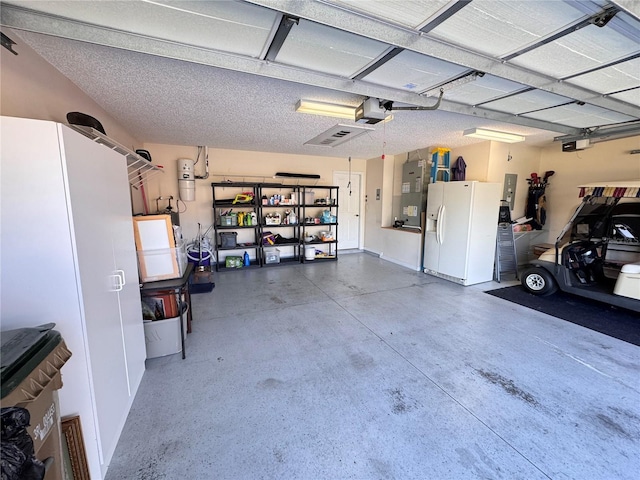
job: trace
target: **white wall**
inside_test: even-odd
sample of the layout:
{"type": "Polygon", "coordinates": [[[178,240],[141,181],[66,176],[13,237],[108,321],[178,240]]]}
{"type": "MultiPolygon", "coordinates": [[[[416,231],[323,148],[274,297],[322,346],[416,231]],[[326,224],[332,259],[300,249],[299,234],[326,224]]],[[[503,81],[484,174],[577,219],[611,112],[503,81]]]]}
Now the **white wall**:
{"type": "MultiPolygon", "coordinates": [[[[108,136],[123,145],[133,150],[140,148],[141,142],[133,136],[110,115],[71,81],[20,40],[16,33],[9,29],[3,28],[3,33],[16,42],[14,50],[20,54],[15,55],[4,48],[0,48],[0,115],[45,120],[67,123],[66,116],[68,112],[81,112],[96,118],[102,125],[108,136]]],[[[131,197],[134,208],[141,205],[140,191],[131,188],[131,197]]]]}
{"type": "Polygon", "coordinates": [[[0,49],[0,62],[2,67],[0,71],[0,111],[1,115],[45,120],[66,123],[66,113],[77,111],[92,116],[100,121],[109,137],[133,150],[140,148],[141,142],[133,136],[102,108],[71,81],[20,40],[17,34],[11,30],[3,27],[2,32],[16,42],[14,50],[20,54],[16,55],[3,48],[0,49]]]}
{"type": "Polygon", "coordinates": [[[546,147],[531,147],[524,144],[506,144],[498,142],[484,142],[460,149],[452,149],[452,161],[459,155],[463,156],[467,164],[467,179],[472,180],[503,182],[505,173],[513,173],[518,175],[514,208],[512,212],[512,219],[524,216],[528,191],[527,180],[533,171],[542,177],[548,171],[556,171],[550,179],[546,190],[547,210],[547,221],[542,231],[530,238],[532,243],[553,243],[558,234],[579,203],[577,186],[582,183],[635,179],[640,179],[640,155],[629,155],[630,150],[640,149],[640,135],[629,138],[596,143],[589,149],[569,153],[562,152],[560,142],[546,147]]]}
{"type": "Polygon", "coordinates": [[[549,184],[546,190],[547,204],[547,222],[545,228],[548,232],[546,241],[552,243],[580,202],[578,195],[579,191],[576,187],[581,184],[608,181],[621,181],[633,179],[640,179],[640,154],[631,155],[629,151],[640,149],[640,135],[629,138],[596,143],[591,148],[576,152],[562,152],[560,143],[542,149],[538,174],[551,170],[557,172],[549,180],[549,184]]]}
{"type": "MultiPolygon", "coordinates": [[[[225,180],[255,182],[279,182],[291,184],[296,182],[274,179],[273,175],[279,171],[296,173],[317,174],[322,176],[317,185],[333,185],[333,171],[344,171],[349,169],[348,159],[318,156],[307,156],[208,148],[210,178],[203,180],[196,180],[195,202],[180,202],[178,208],[185,241],[192,241],[197,235],[198,222],[205,230],[213,223],[212,194],[211,183],[225,180]]],[[[163,166],[164,173],[150,179],[146,191],[151,214],[157,212],[155,199],[161,196],[172,196],[178,200],[177,162],[178,158],[189,158],[195,160],[197,155],[197,147],[155,144],[145,144],[144,148],[150,151],[154,164],[163,166]]],[[[366,164],[364,160],[352,158],[351,171],[362,173],[366,186],[366,164]]],[[[205,176],[204,161],[202,158],[195,167],[196,176],[205,176]]],[[[304,184],[316,184],[315,180],[299,181],[304,184]]],[[[159,203],[161,210],[167,205],[166,200],[159,203]]],[[[176,206],[175,199],[171,205],[176,206]]]]}

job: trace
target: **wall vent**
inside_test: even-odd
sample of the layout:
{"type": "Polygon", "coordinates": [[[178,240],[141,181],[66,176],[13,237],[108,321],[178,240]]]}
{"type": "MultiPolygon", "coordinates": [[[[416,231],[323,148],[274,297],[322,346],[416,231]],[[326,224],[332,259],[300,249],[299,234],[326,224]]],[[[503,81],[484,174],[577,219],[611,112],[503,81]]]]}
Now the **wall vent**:
{"type": "Polygon", "coordinates": [[[374,129],[370,127],[357,126],[338,124],[303,144],[306,145],[312,145],[319,146],[334,147],[374,129]]]}

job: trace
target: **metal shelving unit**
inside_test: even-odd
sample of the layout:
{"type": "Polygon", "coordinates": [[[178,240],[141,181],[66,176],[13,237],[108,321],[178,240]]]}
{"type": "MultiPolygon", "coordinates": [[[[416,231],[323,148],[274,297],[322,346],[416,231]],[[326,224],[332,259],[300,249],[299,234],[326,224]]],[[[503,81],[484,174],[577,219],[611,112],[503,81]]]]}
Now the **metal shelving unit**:
{"type": "Polygon", "coordinates": [[[304,186],[300,188],[300,197],[305,200],[301,202],[300,211],[302,226],[301,239],[302,249],[301,260],[303,263],[311,261],[337,260],[338,230],[338,195],[339,187],[335,186],[304,186]],[[318,218],[310,216],[318,213],[318,209],[329,210],[332,217],[336,220],[323,223],[307,222],[307,218],[318,218]],[[333,240],[320,240],[305,241],[304,238],[312,235],[316,236],[323,231],[330,231],[333,240]],[[308,246],[312,246],[317,250],[323,252],[319,254],[316,252],[313,260],[307,259],[305,249],[308,246]],[[322,192],[326,194],[323,197],[315,198],[315,192],[322,192]],[[310,202],[310,196],[307,192],[313,192],[313,201],[310,202]]]}
{"type": "Polygon", "coordinates": [[[244,266],[243,268],[257,268],[262,266],[262,257],[260,225],[258,205],[259,199],[259,189],[256,184],[243,182],[225,182],[223,183],[212,183],[213,199],[213,217],[215,234],[214,245],[216,271],[233,269],[226,266],[226,257],[230,255],[238,256],[238,252],[253,252],[252,258],[249,267],[244,266]],[[238,213],[256,213],[256,223],[249,225],[225,225],[223,212],[233,210],[238,213]],[[234,247],[223,247],[219,233],[234,232],[240,236],[242,241],[238,241],[234,247]],[[235,201],[237,194],[251,193],[254,198],[250,201],[235,201]]]}
{"type": "Polygon", "coordinates": [[[159,173],[165,173],[162,169],[152,164],[146,159],[95,129],[86,126],[71,124],[67,124],[70,128],[82,134],[93,141],[119,153],[126,158],[129,183],[135,188],[139,188],[145,181],[159,173]]]}
{"type": "Polygon", "coordinates": [[[276,183],[224,182],[212,182],[213,196],[214,224],[216,239],[215,244],[216,270],[226,269],[225,262],[220,256],[237,251],[255,251],[250,267],[269,267],[311,261],[304,258],[305,247],[314,246],[314,260],[337,260],[337,234],[338,186],[321,186],[285,185],[276,183]],[[233,209],[237,212],[256,212],[257,225],[221,225],[220,211],[233,209]],[[251,242],[239,242],[235,248],[222,248],[218,233],[229,231],[236,231],[240,237],[245,229],[252,229],[254,233],[251,242]],[[329,210],[335,221],[323,223],[305,222],[305,218],[315,218],[323,210],[329,210]],[[263,237],[266,232],[277,234],[282,231],[281,236],[290,240],[271,245],[264,244],[263,237]],[[233,203],[233,197],[240,192],[250,192],[254,195],[251,203],[233,203]],[[271,249],[281,249],[279,261],[275,263],[266,263],[271,249]],[[285,210],[292,210],[296,217],[296,223],[287,223],[283,222],[285,210]],[[268,213],[272,215],[281,213],[281,223],[267,224],[268,213]],[[323,241],[316,236],[322,231],[328,231],[332,234],[333,240],[323,241]],[[275,194],[282,195],[279,204],[270,204],[268,199],[275,194]],[[325,193],[323,197],[311,200],[311,191],[317,191],[325,193]],[[304,241],[305,236],[315,236],[314,241],[304,241]],[[323,253],[316,255],[315,248],[323,253]],[[268,203],[263,204],[263,197],[268,203]]]}

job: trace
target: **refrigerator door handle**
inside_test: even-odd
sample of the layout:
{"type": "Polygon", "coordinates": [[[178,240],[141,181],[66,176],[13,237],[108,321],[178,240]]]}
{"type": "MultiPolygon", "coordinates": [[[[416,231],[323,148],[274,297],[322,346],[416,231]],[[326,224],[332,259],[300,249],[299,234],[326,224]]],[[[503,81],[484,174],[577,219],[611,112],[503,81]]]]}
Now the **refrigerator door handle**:
{"type": "Polygon", "coordinates": [[[439,208],[438,216],[437,229],[437,236],[438,242],[441,246],[442,245],[444,241],[444,233],[445,211],[445,205],[441,205],[439,208]]]}

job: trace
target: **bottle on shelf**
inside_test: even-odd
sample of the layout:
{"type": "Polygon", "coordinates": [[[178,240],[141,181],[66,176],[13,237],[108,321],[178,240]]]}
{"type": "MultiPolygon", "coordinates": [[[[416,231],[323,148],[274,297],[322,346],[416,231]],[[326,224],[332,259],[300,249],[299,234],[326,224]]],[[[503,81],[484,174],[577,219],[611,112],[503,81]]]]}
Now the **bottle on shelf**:
{"type": "Polygon", "coordinates": [[[243,259],[243,263],[245,267],[251,266],[250,265],[250,259],[249,255],[247,251],[245,251],[244,254],[243,259]]]}

